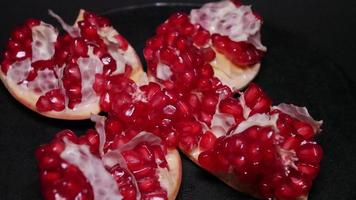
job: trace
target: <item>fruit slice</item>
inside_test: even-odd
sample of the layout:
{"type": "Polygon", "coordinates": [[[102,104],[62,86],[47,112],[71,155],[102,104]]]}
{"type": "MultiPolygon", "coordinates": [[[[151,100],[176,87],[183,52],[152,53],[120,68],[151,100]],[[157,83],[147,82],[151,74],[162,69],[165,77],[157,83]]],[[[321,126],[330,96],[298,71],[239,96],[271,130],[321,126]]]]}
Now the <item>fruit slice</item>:
{"type": "Polygon", "coordinates": [[[93,116],[92,120],[96,121],[96,131],[92,130],[88,130],[86,134],[78,137],[72,132],[68,130],[60,131],[50,143],[40,146],[36,152],[40,174],[41,187],[44,199],[119,199],[130,200],[141,199],[145,200],[152,199],[166,199],[173,200],[177,195],[181,180],[181,162],[177,150],[171,149],[167,150],[158,137],[148,132],[140,132],[128,141],[115,146],[105,131],[105,117],[93,116]]]}
{"type": "Polygon", "coordinates": [[[188,149],[183,146],[181,148],[193,161],[207,170],[235,189],[262,199],[306,199],[314,179],[318,173],[323,152],[320,146],[314,140],[315,135],[320,132],[321,121],[316,121],[311,118],[306,108],[285,104],[281,104],[277,106],[271,106],[271,101],[257,85],[251,84],[239,99],[223,99],[218,102],[211,127],[202,126],[202,135],[197,139],[198,143],[194,148],[188,149]]]}
{"type": "Polygon", "coordinates": [[[9,92],[20,102],[29,108],[43,115],[54,118],[67,119],[88,119],[92,113],[98,113],[100,109],[99,103],[100,95],[96,93],[93,87],[96,75],[108,76],[114,74],[125,74],[137,80],[144,74],[138,57],[133,49],[122,35],[117,32],[106,18],[81,10],[75,25],[71,26],[64,23],[59,16],[50,11],[50,14],[60,22],[67,34],[60,35],[54,27],[39,20],[30,19],[22,26],[13,31],[7,47],[1,67],[0,77],[9,92]]]}
{"type": "Polygon", "coordinates": [[[260,30],[262,23],[261,18],[251,10],[250,6],[242,5],[236,2],[226,0],[207,4],[199,9],[195,9],[191,11],[190,15],[183,13],[176,13],[172,15],[156,29],[156,35],[147,41],[144,51],[144,55],[148,65],[149,74],[153,80],[156,79],[161,82],[173,81],[184,78],[184,74],[192,73],[196,76],[208,76],[212,73],[209,71],[195,72],[191,72],[193,67],[204,68],[205,65],[210,64],[213,68],[216,76],[220,79],[222,83],[228,86],[233,90],[241,89],[247,85],[258,73],[260,66],[260,62],[266,49],[261,43],[260,38],[260,30]]]}

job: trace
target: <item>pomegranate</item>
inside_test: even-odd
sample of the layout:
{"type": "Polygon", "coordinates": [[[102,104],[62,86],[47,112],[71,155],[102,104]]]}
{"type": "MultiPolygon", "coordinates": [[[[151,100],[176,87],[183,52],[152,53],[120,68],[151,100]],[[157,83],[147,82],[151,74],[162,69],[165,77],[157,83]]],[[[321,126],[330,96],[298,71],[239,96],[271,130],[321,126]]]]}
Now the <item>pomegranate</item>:
{"type": "Polygon", "coordinates": [[[216,76],[220,79],[222,83],[235,90],[245,87],[258,73],[260,66],[260,62],[267,48],[261,44],[260,37],[260,30],[262,23],[261,18],[251,10],[250,6],[246,6],[234,1],[225,0],[219,2],[207,3],[199,9],[193,9],[189,15],[181,12],[173,14],[163,23],[156,30],[156,35],[148,40],[144,49],[144,56],[147,62],[149,75],[152,80],[156,79],[162,82],[171,81],[179,77],[188,79],[184,81],[190,81],[192,77],[191,70],[192,66],[198,66],[202,68],[198,77],[209,76],[213,73],[203,66],[208,64],[212,66],[216,76]]]}
{"type": "Polygon", "coordinates": [[[72,26],[68,25],[57,15],[50,11],[50,15],[56,18],[67,33],[61,36],[54,27],[39,20],[31,19],[26,21],[25,24],[14,30],[8,43],[1,66],[0,77],[7,89],[16,99],[29,108],[43,115],[54,118],[67,119],[88,119],[92,113],[97,113],[101,110],[99,104],[100,94],[95,91],[94,84],[100,82],[96,77],[105,77],[117,74],[124,74],[138,81],[144,74],[139,60],[135,52],[124,37],[117,32],[110,24],[108,19],[86,11],[81,10],[76,23],[72,26]]]}
{"type": "Polygon", "coordinates": [[[144,200],[153,199],[175,199],[178,191],[181,179],[181,162],[177,150],[171,149],[167,149],[162,143],[161,139],[150,133],[143,131],[134,136],[130,135],[128,130],[118,128],[119,121],[114,120],[100,116],[92,116],[92,120],[96,122],[96,130],[89,130],[83,135],[79,137],[69,130],[60,131],[53,140],[47,144],[41,145],[36,151],[36,156],[40,173],[41,190],[45,199],[81,199],[85,200],[96,199],[114,199],[133,200],[140,199],[144,200]],[[104,130],[117,131],[116,137],[112,137],[111,133],[104,130]]]}
{"type": "Polygon", "coordinates": [[[185,151],[193,161],[207,170],[235,189],[251,194],[257,198],[266,199],[306,199],[314,179],[318,173],[323,152],[320,146],[314,140],[315,135],[320,132],[321,121],[316,121],[312,119],[305,108],[287,104],[281,104],[277,106],[271,106],[271,101],[257,85],[251,84],[235,103],[230,100],[222,100],[217,108],[216,113],[224,113],[235,118],[235,123],[227,122],[229,117],[219,118],[224,120],[219,124],[224,124],[224,131],[217,133],[208,128],[199,141],[197,147],[189,151],[185,151]],[[236,121],[236,114],[240,115],[236,121]]]}

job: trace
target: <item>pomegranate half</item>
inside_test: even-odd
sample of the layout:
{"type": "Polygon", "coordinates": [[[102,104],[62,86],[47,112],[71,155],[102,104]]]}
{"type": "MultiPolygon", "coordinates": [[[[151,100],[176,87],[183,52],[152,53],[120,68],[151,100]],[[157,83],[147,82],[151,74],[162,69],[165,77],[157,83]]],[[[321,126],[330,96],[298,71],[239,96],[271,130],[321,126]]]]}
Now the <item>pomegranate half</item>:
{"type": "Polygon", "coordinates": [[[178,192],[181,181],[181,162],[179,154],[175,149],[167,149],[162,143],[160,138],[150,133],[143,131],[126,141],[119,142],[111,137],[105,130],[105,124],[106,118],[101,116],[92,116],[92,120],[96,122],[96,130],[89,130],[83,135],[79,137],[69,130],[60,131],[53,140],[47,144],[39,146],[36,152],[36,156],[40,173],[41,191],[45,199],[80,199],[84,200],[105,199],[120,200],[118,199],[130,200],[143,199],[141,200],[158,199],[163,199],[174,200],[178,192]]]}
{"type": "Polygon", "coordinates": [[[56,18],[66,32],[63,36],[52,26],[39,20],[30,19],[23,25],[14,30],[8,43],[1,66],[0,78],[11,94],[20,102],[29,108],[48,117],[73,120],[89,118],[91,114],[97,114],[100,110],[99,102],[100,96],[93,88],[96,81],[96,76],[109,76],[115,74],[125,74],[137,81],[144,75],[140,61],[134,50],[124,37],[117,32],[110,24],[108,19],[86,11],[81,10],[76,22],[73,26],[68,25],[57,15],[50,11],[50,15],[56,18]]]}
{"type": "MultiPolygon", "coordinates": [[[[190,76],[192,66],[207,64],[213,66],[215,76],[219,78],[222,83],[228,86],[234,91],[245,87],[257,74],[260,68],[260,62],[267,48],[261,44],[260,37],[260,31],[263,19],[251,10],[250,6],[246,6],[236,1],[225,0],[218,2],[208,3],[197,9],[193,9],[189,15],[185,13],[177,13],[173,14],[163,23],[156,30],[156,35],[147,41],[144,51],[144,55],[148,65],[148,70],[151,80],[157,79],[162,82],[170,82],[186,76],[190,76]]],[[[213,72],[203,70],[201,76],[213,72]]]]}

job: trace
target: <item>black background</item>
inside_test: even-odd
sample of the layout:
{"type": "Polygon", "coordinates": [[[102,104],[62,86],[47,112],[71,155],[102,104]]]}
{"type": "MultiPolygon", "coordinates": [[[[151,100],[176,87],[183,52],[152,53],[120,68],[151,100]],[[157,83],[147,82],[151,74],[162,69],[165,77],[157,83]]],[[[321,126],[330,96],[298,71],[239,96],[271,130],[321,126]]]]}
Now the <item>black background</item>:
{"type": "MultiPolygon", "coordinates": [[[[339,2],[333,1],[309,0],[282,1],[272,0],[243,1],[252,5],[263,16],[266,22],[263,35],[266,44],[270,49],[264,61],[262,71],[255,81],[262,85],[277,103],[286,101],[310,107],[311,113],[318,119],[325,119],[324,133],[319,139],[325,152],[321,173],[311,192],[311,199],[356,199],[356,155],[355,146],[356,141],[355,110],[355,96],[356,70],[354,64],[356,49],[356,2],[350,1],[339,2]]],[[[54,120],[42,117],[26,109],[14,100],[1,85],[0,114],[0,199],[12,200],[21,199],[40,199],[36,168],[33,153],[36,146],[50,140],[55,132],[64,128],[81,130],[92,125],[88,121],[76,122],[69,122],[54,120]]],[[[0,24],[1,28],[0,43],[2,48],[12,28],[27,18],[32,17],[43,19],[48,22],[54,22],[47,14],[47,9],[51,8],[69,22],[75,19],[78,9],[82,8],[101,13],[106,13],[110,10],[133,4],[155,2],[140,0],[130,1],[108,0],[94,1],[90,0],[56,1],[35,0],[35,1],[16,0],[0,2],[0,24]]],[[[251,199],[233,191],[189,162],[184,156],[184,172],[183,185],[178,198],[186,200],[201,199],[251,199]]],[[[152,33],[150,26],[161,21],[150,21],[143,23],[141,19],[145,16],[158,16],[153,14],[143,12],[123,15],[113,13],[109,15],[116,27],[122,27],[122,33],[129,39],[138,37],[137,41],[131,41],[140,52],[146,35],[152,33]],[[129,18],[119,18],[126,15],[129,18]]],[[[206,2],[190,0],[185,2],[206,2]]],[[[162,15],[168,15],[166,10],[162,15]]]]}

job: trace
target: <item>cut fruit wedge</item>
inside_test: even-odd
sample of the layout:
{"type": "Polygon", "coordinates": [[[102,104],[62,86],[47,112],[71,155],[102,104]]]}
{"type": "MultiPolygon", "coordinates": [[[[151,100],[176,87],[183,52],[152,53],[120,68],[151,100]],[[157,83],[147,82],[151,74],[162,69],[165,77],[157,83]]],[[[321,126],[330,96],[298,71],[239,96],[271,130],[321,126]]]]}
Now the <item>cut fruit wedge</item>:
{"type": "Polygon", "coordinates": [[[105,117],[97,116],[93,116],[92,120],[96,121],[96,131],[92,130],[88,130],[86,134],[80,137],[75,136],[73,132],[66,130],[60,132],[56,136],[50,143],[40,146],[36,152],[40,174],[41,189],[45,199],[56,199],[60,198],[69,199],[111,199],[115,200],[126,199],[164,199],[173,200],[176,198],[181,182],[181,162],[179,154],[176,149],[171,149],[167,150],[161,143],[160,138],[148,132],[142,132],[138,134],[129,141],[118,146],[112,145],[114,141],[109,139],[104,131],[104,127],[105,117]]]}
{"type": "Polygon", "coordinates": [[[313,181],[318,173],[323,152],[321,148],[314,140],[315,135],[320,132],[321,121],[315,121],[309,114],[306,108],[287,104],[282,104],[271,107],[271,102],[263,91],[257,85],[251,84],[238,100],[225,99],[220,101],[214,116],[215,120],[210,127],[201,122],[203,130],[197,145],[190,149],[185,148],[184,144],[180,144],[180,148],[191,160],[211,173],[236,190],[249,194],[260,199],[291,199],[306,200],[313,181]],[[269,102],[264,105],[260,102],[269,102]]]}
{"type": "Polygon", "coordinates": [[[99,105],[100,95],[93,90],[96,74],[107,76],[118,74],[125,74],[135,80],[140,80],[141,76],[145,76],[139,59],[131,45],[112,27],[107,19],[81,9],[75,24],[72,26],[65,24],[59,16],[50,11],[50,15],[57,19],[67,33],[61,36],[54,27],[39,20],[30,19],[22,26],[13,31],[7,47],[1,67],[0,77],[8,91],[20,102],[27,107],[45,116],[53,118],[72,120],[87,119],[90,115],[99,113],[101,109],[99,105]]]}
{"type": "Polygon", "coordinates": [[[213,68],[216,76],[224,84],[228,86],[234,91],[241,89],[251,82],[258,73],[260,68],[260,62],[267,48],[261,44],[260,37],[260,32],[262,21],[260,17],[251,10],[250,6],[241,5],[236,2],[225,0],[226,1],[214,2],[205,4],[201,8],[192,10],[189,15],[182,13],[177,13],[173,14],[163,23],[156,30],[156,35],[147,41],[144,53],[148,66],[148,74],[151,80],[156,80],[164,84],[171,81],[175,82],[182,78],[182,83],[209,75],[212,72],[206,71],[194,71],[193,68],[204,68],[205,65],[210,64],[213,68]]]}

